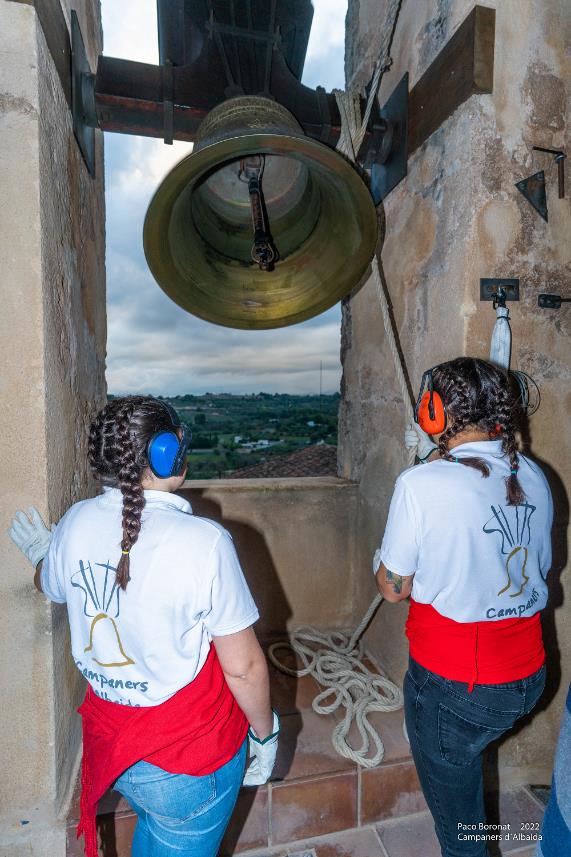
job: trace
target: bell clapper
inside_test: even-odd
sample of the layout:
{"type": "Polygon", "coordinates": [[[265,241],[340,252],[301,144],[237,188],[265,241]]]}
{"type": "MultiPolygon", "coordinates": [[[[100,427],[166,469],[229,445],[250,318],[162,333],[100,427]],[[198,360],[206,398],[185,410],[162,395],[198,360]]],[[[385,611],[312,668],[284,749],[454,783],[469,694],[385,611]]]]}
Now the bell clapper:
{"type": "Polygon", "coordinates": [[[241,160],[239,178],[243,181],[247,181],[250,200],[254,237],[251,254],[253,261],[259,265],[260,270],[271,271],[278,255],[271,243],[271,239],[267,228],[264,210],[264,201],[261,183],[265,162],[264,156],[254,155],[241,160]]]}

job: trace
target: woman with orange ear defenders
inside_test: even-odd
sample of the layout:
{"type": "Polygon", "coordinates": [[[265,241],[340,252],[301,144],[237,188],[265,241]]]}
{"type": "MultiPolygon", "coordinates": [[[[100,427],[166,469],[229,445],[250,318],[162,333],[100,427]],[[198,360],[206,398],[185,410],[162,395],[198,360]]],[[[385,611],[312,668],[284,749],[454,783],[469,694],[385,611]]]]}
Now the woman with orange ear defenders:
{"type": "Polygon", "coordinates": [[[414,412],[415,423],[408,425],[405,431],[405,448],[410,449],[415,449],[417,457],[420,463],[424,463],[435,458],[438,448],[429,435],[440,433],[445,426],[446,417],[441,398],[438,394],[434,394],[432,373],[434,369],[430,369],[423,374],[421,385],[414,412]],[[428,382],[429,389],[425,391],[425,387],[428,382]]]}
{"type": "Polygon", "coordinates": [[[412,751],[424,795],[432,813],[443,857],[483,857],[488,854],[485,838],[476,839],[466,834],[485,825],[482,758],[486,745],[499,738],[535,706],[543,691],[546,670],[539,614],[547,602],[546,576],[550,568],[553,507],[549,488],[540,467],[518,451],[514,421],[516,408],[505,371],[476,358],[458,358],[425,371],[415,410],[415,419],[424,439],[425,466],[409,468],[397,479],[382,544],[373,561],[379,589],[387,601],[396,602],[411,596],[406,631],[410,646],[410,662],[404,685],[406,723],[412,751]]]}

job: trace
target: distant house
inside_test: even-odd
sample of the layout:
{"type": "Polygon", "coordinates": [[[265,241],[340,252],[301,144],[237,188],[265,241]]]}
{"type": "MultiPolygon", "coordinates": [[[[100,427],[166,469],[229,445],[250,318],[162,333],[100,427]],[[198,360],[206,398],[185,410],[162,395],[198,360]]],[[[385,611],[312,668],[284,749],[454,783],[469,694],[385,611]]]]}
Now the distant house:
{"type": "Polygon", "coordinates": [[[337,447],[329,444],[320,443],[305,447],[290,454],[275,456],[264,462],[247,467],[242,467],[225,474],[225,478],[233,479],[244,478],[270,478],[293,477],[328,476],[337,476],[337,447]]]}
{"type": "Polygon", "coordinates": [[[312,420],[311,420],[306,423],[308,427],[310,427],[312,428],[316,426],[316,423],[312,420]]]}
{"type": "Polygon", "coordinates": [[[246,449],[254,450],[255,449],[265,449],[271,446],[279,444],[283,442],[282,440],[274,441],[270,441],[266,439],[259,439],[261,440],[246,442],[240,444],[241,448],[246,449]]]}

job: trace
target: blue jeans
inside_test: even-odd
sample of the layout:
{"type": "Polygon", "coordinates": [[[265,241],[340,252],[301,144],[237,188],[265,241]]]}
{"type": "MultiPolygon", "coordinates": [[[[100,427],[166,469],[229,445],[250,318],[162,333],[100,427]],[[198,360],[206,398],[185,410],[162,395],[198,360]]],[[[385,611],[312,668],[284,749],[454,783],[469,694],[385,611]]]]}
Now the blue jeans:
{"type": "Polygon", "coordinates": [[[234,808],[244,774],[247,748],[246,740],[236,755],[226,764],[213,773],[198,777],[180,774],[172,774],[146,762],[141,761],[125,771],[115,783],[114,788],[126,798],[138,816],[132,846],[132,857],[215,857],[234,808]]]}
{"type": "Polygon", "coordinates": [[[405,715],[411,749],[424,795],[433,817],[443,857],[486,857],[488,853],[486,841],[476,841],[475,836],[485,833],[478,826],[486,823],[483,781],[483,751],[491,742],[500,738],[518,719],[532,710],[542,694],[545,683],[545,666],[528,678],[503,684],[476,684],[471,694],[467,690],[467,684],[446,679],[425,669],[411,658],[404,685],[405,715]]]}

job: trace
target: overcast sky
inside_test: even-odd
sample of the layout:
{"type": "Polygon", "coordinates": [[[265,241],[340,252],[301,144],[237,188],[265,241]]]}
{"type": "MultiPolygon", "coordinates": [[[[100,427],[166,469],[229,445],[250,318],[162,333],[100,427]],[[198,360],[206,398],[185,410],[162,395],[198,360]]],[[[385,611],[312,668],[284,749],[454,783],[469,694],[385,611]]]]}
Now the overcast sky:
{"type": "MultiPolygon", "coordinates": [[[[142,226],[149,200],[164,175],[189,149],[188,144],[163,145],[162,141],[109,133],[105,135],[107,234],[108,344],[107,375],[109,393],[119,394],[146,392],[167,395],[210,392],[279,392],[298,393],[319,392],[319,365],[323,360],[323,392],[339,390],[340,309],[338,305],[317,318],[296,326],[270,331],[238,331],[200,321],[174,304],[158,287],[147,268],[142,246],[142,226]]],[[[155,0],[102,0],[104,54],[153,63],[158,62],[155,0]]],[[[309,86],[323,85],[327,90],[344,87],[344,24],[348,0],[312,0],[315,10],[303,80],[309,86]]]]}

